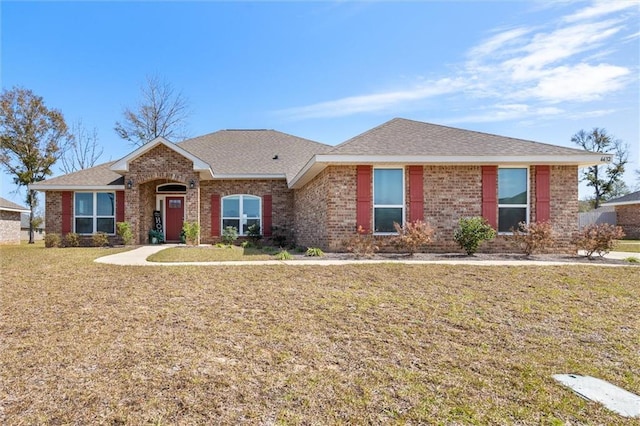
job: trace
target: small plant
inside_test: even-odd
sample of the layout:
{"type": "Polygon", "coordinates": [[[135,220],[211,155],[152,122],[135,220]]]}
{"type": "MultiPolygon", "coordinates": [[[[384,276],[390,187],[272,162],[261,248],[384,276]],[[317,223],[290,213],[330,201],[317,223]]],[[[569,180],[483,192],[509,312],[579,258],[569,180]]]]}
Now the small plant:
{"type": "Polygon", "coordinates": [[[155,240],[155,244],[160,244],[164,242],[164,235],[159,231],[155,229],[151,229],[148,234],[149,238],[149,243],[150,243],[154,244],[154,240],[155,240]]]}
{"type": "Polygon", "coordinates": [[[272,226],[272,233],[271,240],[273,244],[278,247],[286,247],[289,241],[293,239],[293,232],[289,229],[283,226],[272,226]]]}
{"type": "Polygon", "coordinates": [[[117,231],[117,235],[121,238],[124,245],[130,245],[133,241],[133,234],[131,224],[130,222],[117,222],[116,225],[117,231]]]}
{"type": "Polygon", "coordinates": [[[623,259],[623,260],[629,263],[640,263],[640,259],[637,257],[631,256],[629,257],[623,259]]]}
{"type": "Polygon", "coordinates": [[[197,245],[198,239],[200,232],[200,228],[198,222],[184,222],[183,225],[182,231],[184,234],[185,242],[190,245],[197,245]]]}
{"type": "Polygon", "coordinates": [[[347,251],[355,255],[356,258],[363,257],[371,257],[380,249],[375,243],[373,235],[371,231],[366,231],[361,225],[356,229],[356,234],[345,242],[345,247],[347,251]]]}
{"type": "Polygon", "coordinates": [[[60,247],[61,239],[59,234],[53,233],[47,233],[44,238],[45,247],[50,248],[56,248],[60,247]]]}
{"type": "Polygon", "coordinates": [[[96,247],[104,247],[109,245],[109,241],[108,236],[106,233],[102,232],[98,232],[92,235],[93,246],[96,247]]]}
{"type": "Polygon", "coordinates": [[[578,249],[584,250],[588,259],[593,259],[593,254],[596,253],[601,257],[610,252],[613,248],[617,239],[621,239],[625,235],[621,227],[604,223],[600,224],[592,224],[587,226],[582,229],[574,241],[578,249]]]}
{"type": "Polygon", "coordinates": [[[76,233],[70,232],[72,233],[67,233],[64,237],[64,245],[67,247],[79,247],[80,243],[80,238],[78,234],[76,233]]]}
{"type": "Polygon", "coordinates": [[[484,218],[479,217],[460,218],[458,227],[454,232],[454,239],[462,249],[464,249],[467,255],[472,255],[476,253],[480,244],[484,241],[495,238],[496,232],[487,222],[484,218]]]}
{"type": "Polygon", "coordinates": [[[259,225],[257,224],[253,224],[247,227],[247,235],[250,241],[255,245],[257,245],[259,241],[263,238],[262,234],[260,232],[261,230],[259,225]]]}
{"type": "Polygon", "coordinates": [[[236,228],[232,226],[229,226],[225,227],[222,233],[222,242],[228,246],[231,246],[235,240],[237,240],[238,236],[238,232],[236,228]]]}
{"type": "Polygon", "coordinates": [[[292,260],[293,258],[293,256],[286,250],[282,250],[276,254],[275,257],[278,260],[292,260]]]}
{"type": "Polygon", "coordinates": [[[427,223],[421,220],[417,220],[413,222],[409,222],[402,226],[396,222],[394,222],[394,228],[399,235],[392,240],[395,247],[407,252],[412,256],[418,251],[430,243],[434,232],[433,228],[427,223]]]}
{"type": "Polygon", "coordinates": [[[311,247],[306,250],[305,255],[311,257],[322,257],[326,254],[319,248],[315,247],[311,247]]]}
{"type": "Polygon", "coordinates": [[[525,222],[520,222],[517,228],[512,228],[512,240],[516,246],[520,248],[526,256],[529,256],[535,252],[543,252],[547,249],[553,246],[554,241],[552,227],[551,223],[547,222],[526,224],[525,222]]]}

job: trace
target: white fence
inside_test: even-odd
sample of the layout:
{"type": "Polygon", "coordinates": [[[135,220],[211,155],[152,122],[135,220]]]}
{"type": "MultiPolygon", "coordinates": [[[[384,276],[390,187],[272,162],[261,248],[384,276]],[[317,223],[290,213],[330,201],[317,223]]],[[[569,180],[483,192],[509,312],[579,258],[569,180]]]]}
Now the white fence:
{"type": "Polygon", "coordinates": [[[579,213],[578,223],[580,229],[591,224],[596,224],[607,223],[612,225],[616,225],[617,219],[616,212],[613,210],[608,210],[602,211],[596,210],[598,211],[584,212],[579,213]]]}

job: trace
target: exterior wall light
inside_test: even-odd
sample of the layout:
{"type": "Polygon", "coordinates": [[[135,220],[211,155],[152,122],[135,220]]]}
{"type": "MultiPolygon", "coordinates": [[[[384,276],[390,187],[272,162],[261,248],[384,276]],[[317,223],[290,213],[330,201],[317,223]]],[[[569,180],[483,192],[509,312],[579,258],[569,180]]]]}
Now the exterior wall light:
{"type": "Polygon", "coordinates": [[[128,189],[132,189],[133,185],[133,183],[132,179],[129,179],[126,184],[128,189]]]}
{"type": "Polygon", "coordinates": [[[192,178],[189,182],[189,187],[190,189],[194,189],[195,187],[195,180],[193,179],[192,178]]]}

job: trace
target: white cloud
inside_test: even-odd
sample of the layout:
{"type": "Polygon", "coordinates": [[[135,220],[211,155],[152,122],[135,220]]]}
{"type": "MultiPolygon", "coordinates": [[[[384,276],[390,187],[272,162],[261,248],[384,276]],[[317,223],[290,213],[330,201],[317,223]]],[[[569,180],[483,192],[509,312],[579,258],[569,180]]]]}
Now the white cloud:
{"type": "Polygon", "coordinates": [[[600,17],[609,14],[633,7],[638,8],[638,3],[634,0],[601,0],[594,2],[594,4],[564,18],[564,22],[574,22],[582,20],[586,20],[600,17]]]}

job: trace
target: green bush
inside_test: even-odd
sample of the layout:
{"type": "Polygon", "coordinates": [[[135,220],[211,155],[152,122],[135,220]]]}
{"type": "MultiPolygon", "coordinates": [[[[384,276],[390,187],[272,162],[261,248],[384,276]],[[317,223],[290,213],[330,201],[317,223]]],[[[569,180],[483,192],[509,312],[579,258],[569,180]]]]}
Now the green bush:
{"type": "Polygon", "coordinates": [[[93,246],[97,247],[102,247],[109,246],[109,241],[108,236],[106,233],[102,232],[98,232],[92,235],[93,246]]]}
{"type": "Polygon", "coordinates": [[[80,239],[79,234],[71,232],[73,233],[69,233],[64,236],[64,245],[67,247],[79,247],[80,243],[80,239]]]}
{"type": "Polygon", "coordinates": [[[526,256],[529,256],[535,252],[543,252],[552,247],[554,243],[552,225],[548,222],[526,224],[525,222],[520,222],[517,228],[511,230],[513,234],[511,238],[515,245],[521,249],[526,256]]]}
{"type": "Polygon", "coordinates": [[[190,245],[196,245],[197,243],[200,231],[199,224],[196,222],[184,222],[182,230],[185,238],[185,242],[190,245]]]}
{"type": "Polygon", "coordinates": [[[226,227],[225,227],[222,233],[222,240],[225,244],[229,246],[232,245],[235,240],[237,240],[238,236],[238,232],[236,228],[232,226],[228,226],[226,227]]]}
{"type": "Polygon", "coordinates": [[[322,257],[326,254],[319,248],[315,247],[311,247],[307,249],[305,254],[306,256],[315,257],[322,257]]]}
{"type": "Polygon", "coordinates": [[[293,256],[286,250],[282,250],[276,254],[275,257],[278,260],[289,260],[293,259],[293,256]]]}
{"type": "Polygon", "coordinates": [[[133,239],[133,234],[132,230],[131,223],[127,222],[117,222],[116,225],[117,230],[117,234],[122,240],[124,245],[128,245],[132,243],[133,239]]]}
{"type": "Polygon", "coordinates": [[[616,242],[615,240],[620,239],[625,235],[621,227],[604,223],[600,224],[592,224],[587,226],[582,229],[574,241],[578,249],[581,249],[585,251],[588,258],[592,259],[593,254],[596,253],[601,257],[603,256],[612,250],[616,242]]]}
{"type": "Polygon", "coordinates": [[[490,226],[484,218],[479,217],[460,218],[458,227],[454,232],[454,239],[459,245],[468,255],[472,255],[476,253],[480,244],[484,241],[493,239],[496,235],[496,231],[490,226]]]}
{"type": "Polygon", "coordinates": [[[47,233],[44,239],[45,247],[50,248],[55,248],[60,247],[61,239],[59,234],[53,233],[47,233]]]}
{"type": "Polygon", "coordinates": [[[402,226],[394,221],[394,227],[399,236],[393,238],[392,243],[399,249],[407,252],[412,256],[416,252],[422,249],[431,242],[431,239],[434,233],[433,228],[428,223],[418,220],[413,222],[409,222],[402,226]]]}
{"type": "Polygon", "coordinates": [[[163,243],[164,241],[164,237],[163,233],[157,230],[153,229],[151,229],[148,234],[149,238],[149,243],[152,243],[154,237],[157,241],[157,243],[163,243]]]}
{"type": "Polygon", "coordinates": [[[250,241],[255,245],[257,245],[259,241],[263,238],[260,227],[258,224],[253,224],[247,227],[247,235],[250,241]]]}

